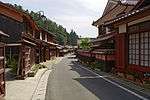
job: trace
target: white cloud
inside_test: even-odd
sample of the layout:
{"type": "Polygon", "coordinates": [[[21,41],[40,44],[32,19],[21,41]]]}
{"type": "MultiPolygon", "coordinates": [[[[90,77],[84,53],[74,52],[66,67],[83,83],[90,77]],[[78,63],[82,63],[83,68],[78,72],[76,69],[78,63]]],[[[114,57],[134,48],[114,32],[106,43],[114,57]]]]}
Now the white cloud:
{"type": "Polygon", "coordinates": [[[55,21],[57,21],[55,22],[64,26],[70,31],[70,29],[74,29],[78,34],[87,37],[96,37],[97,35],[97,29],[91,25],[93,20],[96,20],[101,16],[104,9],[106,5],[107,1],[108,0],[3,0],[1,1],[7,2],[14,3],[12,4],[16,3],[21,5],[25,8],[31,10],[37,11],[41,10],[44,11],[46,16],[55,21]]]}

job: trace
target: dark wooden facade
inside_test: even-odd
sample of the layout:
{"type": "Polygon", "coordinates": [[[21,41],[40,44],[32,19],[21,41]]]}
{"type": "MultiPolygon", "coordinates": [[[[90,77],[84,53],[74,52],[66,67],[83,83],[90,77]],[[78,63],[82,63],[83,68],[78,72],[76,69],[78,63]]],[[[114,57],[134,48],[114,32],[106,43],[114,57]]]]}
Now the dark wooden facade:
{"type": "Polygon", "coordinates": [[[2,24],[0,24],[0,30],[1,30],[5,33],[9,33],[7,34],[11,37],[9,38],[1,38],[2,41],[6,43],[7,43],[6,48],[6,56],[7,60],[12,58],[15,59],[18,64],[17,63],[17,67],[16,74],[21,78],[25,78],[30,70],[32,65],[36,63],[45,62],[43,61],[49,60],[57,56],[57,45],[55,40],[55,36],[47,31],[38,27],[31,17],[27,14],[23,12],[17,10],[13,7],[7,4],[0,2],[0,23],[4,23],[2,24]]]}
{"type": "MultiPolygon", "coordinates": [[[[149,4],[150,6],[150,1],[146,0],[138,0],[132,4],[127,0],[125,4],[119,3],[114,3],[109,0],[104,12],[103,16],[93,23],[94,26],[98,27],[99,33],[97,40],[93,41],[93,52],[95,52],[95,58],[101,60],[106,60],[106,59],[108,55],[109,59],[109,60],[113,60],[115,63],[114,67],[116,72],[121,73],[123,73],[125,77],[128,77],[128,75],[131,75],[135,78],[139,77],[137,78],[141,80],[139,81],[146,80],[150,80],[150,47],[149,43],[150,39],[150,28],[149,30],[150,22],[150,9],[149,4]],[[105,52],[110,51],[107,49],[113,49],[113,52],[107,54],[107,56],[103,54],[102,51],[104,50],[105,52]],[[109,41],[113,41],[113,46],[114,47],[110,46],[112,48],[108,48],[110,43],[109,41]]],[[[84,53],[83,56],[88,56],[91,54],[87,53],[84,53]]]]}
{"type": "Polygon", "coordinates": [[[48,60],[50,60],[56,57],[57,57],[57,56],[59,52],[56,51],[58,51],[57,48],[58,44],[56,44],[56,42],[55,38],[54,33],[51,33],[42,28],[40,28],[40,40],[42,44],[41,45],[41,51],[40,49],[41,53],[41,62],[48,60]]]}
{"type": "Polygon", "coordinates": [[[0,42],[0,96],[4,96],[5,94],[5,48],[4,43],[0,42]]]}
{"type": "Polygon", "coordinates": [[[4,33],[4,32],[0,30],[0,97],[3,97],[5,94],[5,43],[3,43],[1,39],[5,37],[7,37],[8,39],[9,35],[4,33]]]}

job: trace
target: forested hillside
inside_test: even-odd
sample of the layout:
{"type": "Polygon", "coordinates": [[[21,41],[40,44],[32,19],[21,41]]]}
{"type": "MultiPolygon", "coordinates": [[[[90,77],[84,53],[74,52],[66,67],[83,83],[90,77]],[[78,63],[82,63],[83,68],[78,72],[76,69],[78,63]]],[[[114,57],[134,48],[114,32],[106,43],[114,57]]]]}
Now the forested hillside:
{"type": "Polygon", "coordinates": [[[77,42],[78,36],[74,30],[71,30],[70,34],[69,32],[67,32],[66,28],[65,28],[61,25],[59,25],[55,22],[46,17],[47,20],[44,20],[38,16],[40,16],[39,14],[41,13],[36,12],[23,9],[22,6],[18,5],[14,4],[16,5],[13,5],[15,8],[28,14],[35,20],[38,26],[43,28],[49,31],[50,32],[54,33],[56,35],[56,39],[58,43],[58,44],[63,45],[69,45],[76,46],[77,44],[77,42]]]}

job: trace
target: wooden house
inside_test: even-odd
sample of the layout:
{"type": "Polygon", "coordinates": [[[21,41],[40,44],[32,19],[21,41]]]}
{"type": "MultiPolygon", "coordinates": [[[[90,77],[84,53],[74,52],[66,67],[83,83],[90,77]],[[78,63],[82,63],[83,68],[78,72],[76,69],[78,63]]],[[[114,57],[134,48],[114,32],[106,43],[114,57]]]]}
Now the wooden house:
{"type": "Polygon", "coordinates": [[[54,33],[49,32],[46,30],[42,28],[40,28],[40,38],[39,36],[40,39],[39,40],[41,41],[40,50],[40,59],[41,57],[40,62],[43,62],[47,60],[54,59],[52,58],[57,57],[58,52],[57,47],[58,44],[56,44],[56,41],[54,33]]]}
{"type": "Polygon", "coordinates": [[[6,33],[11,37],[7,38],[4,37],[0,39],[6,43],[6,59],[7,61],[11,61],[11,60],[15,61],[16,65],[15,73],[22,78],[25,78],[30,70],[32,65],[33,65],[36,63],[44,62],[44,61],[52,59],[58,56],[59,56],[59,48],[56,46],[60,46],[56,43],[56,39],[54,34],[50,32],[49,32],[43,28],[39,28],[36,24],[35,22],[30,15],[26,14],[25,12],[19,11],[9,4],[7,4],[0,2],[0,30],[1,30],[5,33],[6,33]]]}
{"type": "Polygon", "coordinates": [[[115,70],[120,73],[124,73],[125,77],[129,77],[129,74],[135,78],[136,77],[137,77],[141,80],[148,79],[150,78],[150,45],[149,47],[150,35],[149,29],[150,21],[150,1],[148,0],[136,0],[132,1],[128,0],[122,2],[123,0],[116,2],[109,0],[102,17],[93,23],[94,26],[98,27],[99,33],[98,39],[93,42],[93,47],[96,48],[103,48],[103,43],[100,41],[107,41],[105,45],[104,43],[104,47],[108,44],[108,40],[113,41],[114,56],[113,59],[115,62],[115,70]]]}
{"type": "Polygon", "coordinates": [[[8,4],[3,4],[5,3],[0,2],[0,30],[1,30],[6,33],[10,36],[7,40],[7,38],[2,38],[2,42],[3,41],[7,43],[6,52],[6,57],[7,61],[10,60],[15,59],[16,64],[17,62],[17,67],[15,71],[17,75],[20,75],[20,77],[24,78],[27,74],[33,64],[35,64],[35,58],[36,52],[35,48],[37,45],[37,41],[33,38],[35,38],[35,33],[37,32],[38,28],[32,19],[29,15],[17,10],[12,6],[8,4]]]}
{"type": "Polygon", "coordinates": [[[5,94],[5,45],[3,41],[2,42],[1,38],[5,37],[9,37],[9,35],[4,33],[5,32],[0,31],[0,93],[0,97],[3,97],[5,94]]]}

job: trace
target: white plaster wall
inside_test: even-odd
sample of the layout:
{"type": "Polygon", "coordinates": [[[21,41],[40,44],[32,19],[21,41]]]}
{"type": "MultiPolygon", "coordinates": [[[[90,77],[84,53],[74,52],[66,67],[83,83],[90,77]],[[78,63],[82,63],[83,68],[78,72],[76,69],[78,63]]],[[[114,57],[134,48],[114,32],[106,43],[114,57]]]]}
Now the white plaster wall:
{"type": "Polygon", "coordinates": [[[108,27],[106,27],[106,34],[109,34],[110,33],[108,27]]]}
{"type": "Polygon", "coordinates": [[[119,25],[119,33],[126,33],[127,31],[127,29],[126,26],[127,28],[126,24],[121,24],[123,25],[119,25]]]}
{"type": "Polygon", "coordinates": [[[47,34],[45,34],[45,40],[47,43],[47,34]]]}
{"type": "Polygon", "coordinates": [[[40,40],[42,40],[42,33],[40,31],[40,40]]]}

